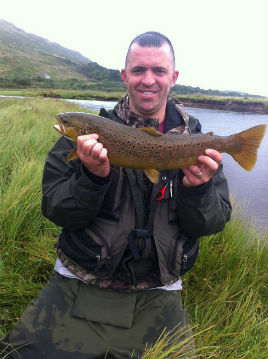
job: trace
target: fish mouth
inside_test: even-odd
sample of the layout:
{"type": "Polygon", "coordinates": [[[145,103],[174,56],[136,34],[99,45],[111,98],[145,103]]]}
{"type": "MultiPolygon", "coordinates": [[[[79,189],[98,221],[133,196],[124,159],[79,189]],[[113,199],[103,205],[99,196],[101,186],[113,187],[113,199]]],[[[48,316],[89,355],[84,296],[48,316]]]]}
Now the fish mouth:
{"type": "Polygon", "coordinates": [[[54,127],[57,131],[63,135],[66,133],[66,130],[63,124],[58,120],[58,125],[54,125],[54,127]]]}
{"type": "Polygon", "coordinates": [[[72,139],[69,135],[68,126],[67,129],[59,119],[56,121],[58,121],[58,125],[54,125],[54,128],[64,137],[70,140],[72,140],[72,139]]]}

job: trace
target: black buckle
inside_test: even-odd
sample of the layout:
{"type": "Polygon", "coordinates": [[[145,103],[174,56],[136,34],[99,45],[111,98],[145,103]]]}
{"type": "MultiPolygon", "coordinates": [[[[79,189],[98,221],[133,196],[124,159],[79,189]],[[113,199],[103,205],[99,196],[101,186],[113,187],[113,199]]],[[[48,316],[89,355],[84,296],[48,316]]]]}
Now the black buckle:
{"type": "Polygon", "coordinates": [[[152,237],[153,235],[153,231],[149,229],[134,229],[130,234],[128,238],[128,240],[129,246],[133,256],[135,259],[139,259],[140,257],[139,253],[134,241],[134,238],[141,238],[152,237]]]}

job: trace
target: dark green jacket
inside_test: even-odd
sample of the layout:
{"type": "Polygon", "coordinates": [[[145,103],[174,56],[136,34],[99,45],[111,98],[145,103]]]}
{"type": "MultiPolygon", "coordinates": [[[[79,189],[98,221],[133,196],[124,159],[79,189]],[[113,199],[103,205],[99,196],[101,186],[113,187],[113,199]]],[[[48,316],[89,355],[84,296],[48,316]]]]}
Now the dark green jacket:
{"type": "MultiPolygon", "coordinates": [[[[44,168],[42,208],[43,215],[58,225],[63,227],[58,246],[64,254],[81,268],[92,274],[102,282],[115,278],[139,287],[138,281],[148,282],[143,287],[153,287],[157,285],[165,285],[175,281],[191,267],[197,256],[197,239],[202,236],[220,232],[230,218],[231,208],[227,183],[222,171],[222,165],[215,175],[207,184],[193,188],[186,188],[182,183],[182,171],[162,171],[158,184],[144,190],[144,180],[142,171],[112,167],[110,174],[105,180],[88,173],[79,159],[67,163],[66,158],[75,145],[63,137],[58,140],[48,155],[44,168]],[[141,227],[152,231],[153,237],[133,238],[133,230],[141,227]],[[167,188],[163,201],[155,201],[159,191],[166,184],[167,188]],[[191,262],[183,266],[189,258],[191,262]],[[170,192],[170,180],[173,185],[170,192]]],[[[165,131],[183,124],[183,120],[170,103],[166,110],[165,131]]],[[[189,124],[192,133],[199,132],[201,127],[197,120],[191,117],[189,124]]],[[[112,112],[106,115],[115,120],[117,115],[112,112]]]]}

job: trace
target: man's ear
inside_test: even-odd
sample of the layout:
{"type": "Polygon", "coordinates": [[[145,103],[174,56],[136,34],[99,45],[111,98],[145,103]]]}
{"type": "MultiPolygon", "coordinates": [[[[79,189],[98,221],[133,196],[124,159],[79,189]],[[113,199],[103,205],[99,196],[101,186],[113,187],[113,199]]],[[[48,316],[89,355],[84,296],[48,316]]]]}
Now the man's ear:
{"type": "Polygon", "coordinates": [[[126,72],[126,70],[124,69],[121,70],[121,76],[123,81],[127,86],[126,72]]]}
{"type": "Polygon", "coordinates": [[[179,71],[174,71],[174,73],[172,77],[172,88],[174,86],[177,80],[179,75],[179,71]]]}

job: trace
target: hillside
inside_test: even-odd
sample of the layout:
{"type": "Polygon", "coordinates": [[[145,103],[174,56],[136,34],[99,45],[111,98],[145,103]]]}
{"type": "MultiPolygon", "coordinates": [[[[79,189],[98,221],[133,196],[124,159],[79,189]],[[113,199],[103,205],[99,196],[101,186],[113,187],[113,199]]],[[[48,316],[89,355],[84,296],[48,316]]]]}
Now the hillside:
{"type": "Polygon", "coordinates": [[[100,66],[96,63],[85,57],[78,52],[67,49],[58,44],[49,41],[36,35],[27,33],[8,22],[0,19],[0,87],[5,88],[35,87],[54,88],[94,88],[94,84],[97,89],[108,81],[120,83],[120,89],[122,89],[120,72],[116,70],[110,70],[100,66]]]}

